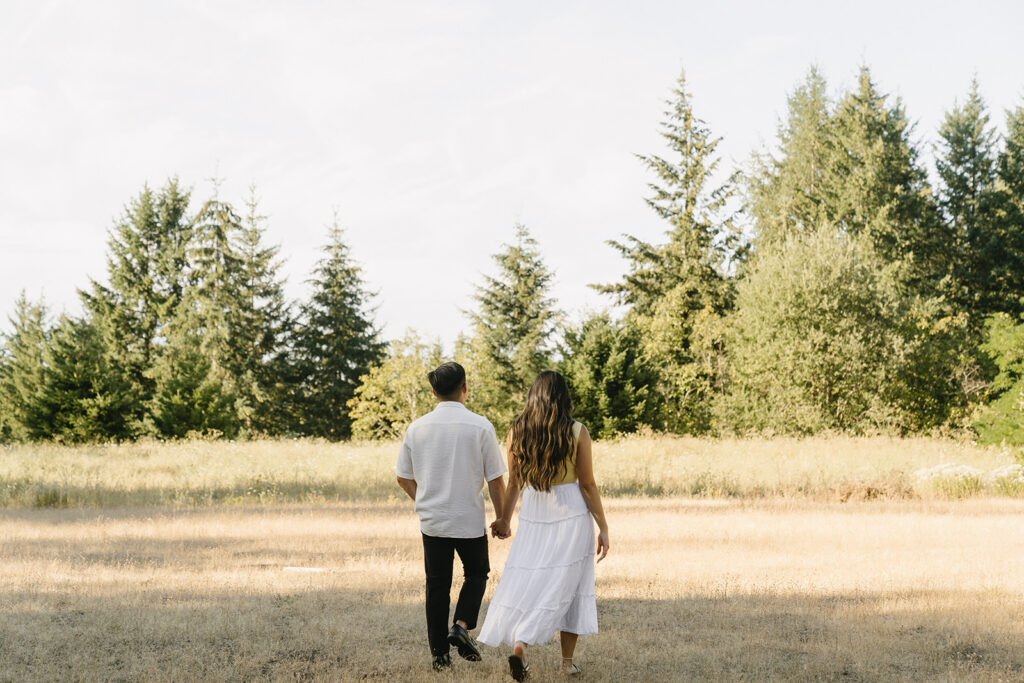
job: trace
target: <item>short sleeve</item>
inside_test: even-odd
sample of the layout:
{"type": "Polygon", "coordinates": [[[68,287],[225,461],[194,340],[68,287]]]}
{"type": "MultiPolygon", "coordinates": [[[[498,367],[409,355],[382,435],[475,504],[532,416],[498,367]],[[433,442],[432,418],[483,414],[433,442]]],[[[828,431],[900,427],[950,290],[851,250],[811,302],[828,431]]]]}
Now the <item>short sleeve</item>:
{"type": "Polygon", "coordinates": [[[411,446],[410,444],[409,431],[407,430],[403,439],[399,452],[395,471],[397,476],[406,479],[415,480],[411,446]]]}
{"type": "Polygon", "coordinates": [[[501,476],[508,471],[497,440],[496,433],[492,425],[488,424],[486,429],[482,430],[482,434],[483,442],[482,447],[484,463],[484,473],[486,481],[491,481],[501,476]]]}

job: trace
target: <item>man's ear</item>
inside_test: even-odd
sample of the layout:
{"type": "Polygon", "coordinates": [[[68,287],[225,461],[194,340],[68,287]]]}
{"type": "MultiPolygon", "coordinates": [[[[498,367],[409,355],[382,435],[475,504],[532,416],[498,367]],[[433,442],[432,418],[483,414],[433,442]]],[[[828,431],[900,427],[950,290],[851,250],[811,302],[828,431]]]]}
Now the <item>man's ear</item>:
{"type": "Polygon", "coordinates": [[[432,393],[435,398],[440,398],[435,390],[432,389],[432,393]]]}

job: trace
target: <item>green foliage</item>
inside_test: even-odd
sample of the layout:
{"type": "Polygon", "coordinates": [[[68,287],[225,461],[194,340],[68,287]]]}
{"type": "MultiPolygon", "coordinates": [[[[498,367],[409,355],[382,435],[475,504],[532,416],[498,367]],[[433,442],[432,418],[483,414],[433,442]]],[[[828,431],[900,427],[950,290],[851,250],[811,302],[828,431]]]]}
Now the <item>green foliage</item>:
{"type": "Polygon", "coordinates": [[[247,218],[241,218],[231,205],[215,198],[205,203],[189,226],[184,284],[172,315],[159,329],[167,343],[145,374],[154,382],[153,396],[148,402],[151,423],[160,435],[178,437],[191,433],[221,433],[229,437],[254,433],[283,433],[288,426],[286,336],[291,323],[276,260],[278,248],[263,246],[264,218],[259,213],[254,189],[250,191],[247,218]]]}
{"type": "Polygon", "coordinates": [[[1024,105],[1007,112],[1005,143],[999,156],[997,166],[998,185],[1000,196],[1000,220],[993,226],[991,238],[984,250],[987,262],[991,265],[990,285],[993,298],[999,310],[1018,316],[1024,313],[1024,105]]]}
{"type": "Polygon", "coordinates": [[[171,179],[160,192],[154,192],[147,186],[131,201],[110,231],[107,262],[108,282],[105,286],[92,280],[90,290],[80,292],[88,318],[100,334],[102,362],[120,367],[127,381],[118,388],[124,394],[112,400],[126,412],[125,419],[132,435],[146,431],[146,403],[152,399],[155,386],[153,378],[146,373],[156,362],[161,351],[160,334],[179,304],[186,285],[187,246],[192,228],[186,214],[191,195],[180,188],[177,179],[171,179]]]}
{"type": "Polygon", "coordinates": [[[349,402],[353,436],[362,439],[399,439],[411,422],[430,411],[436,403],[426,376],[443,362],[440,342],[427,343],[421,340],[414,331],[409,330],[402,339],[391,342],[388,356],[382,363],[374,366],[363,376],[354,396],[349,402]]]}
{"type": "Polygon", "coordinates": [[[168,343],[160,357],[147,374],[155,383],[154,395],[150,402],[152,421],[162,436],[180,437],[192,432],[218,431],[231,439],[238,434],[252,410],[239,388],[237,342],[232,335],[232,317],[238,308],[240,296],[238,277],[243,262],[235,243],[241,231],[241,220],[229,204],[213,199],[205,203],[195,218],[187,254],[188,258],[187,285],[171,319],[163,331],[168,343]]]}
{"type": "MultiPolygon", "coordinates": [[[[633,316],[631,324],[643,331],[638,337],[642,358],[658,371],[657,387],[663,420],[669,430],[677,433],[704,434],[712,429],[712,405],[724,390],[725,363],[724,322],[727,309],[706,299],[703,307],[696,309],[693,290],[678,284],[662,298],[650,316],[633,316]]],[[[733,294],[730,287],[728,302],[732,306],[733,294]]]]}
{"type": "Polygon", "coordinates": [[[978,327],[983,318],[1004,308],[1006,297],[998,281],[1006,275],[1003,271],[1006,255],[1000,229],[1001,197],[997,189],[997,134],[990,124],[986,106],[979,92],[977,81],[973,81],[966,102],[961,106],[955,105],[946,115],[939,129],[940,142],[937,148],[936,166],[940,182],[938,200],[943,216],[949,253],[948,262],[948,289],[952,302],[969,314],[978,327]]]}
{"type": "Polygon", "coordinates": [[[825,206],[825,216],[837,230],[855,235],[865,235],[876,251],[886,262],[898,265],[898,276],[905,285],[926,294],[934,286],[944,254],[944,246],[936,229],[938,220],[925,169],[918,163],[919,151],[911,138],[912,130],[901,102],[889,103],[887,97],[878,91],[867,68],[862,67],[857,88],[840,99],[833,115],[828,166],[821,183],[821,200],[825,206]]]}
{"type": "Polygon", "coordinates": [[[944,230],[901,102],[889,103],[863,67],[855,89],[843,95],[833,107],[828,100],[824,81],[814,69],[790,97],[786,123],[779,128],[778,156],[761,155],[747,184],[749,204],[758,234],[754,244],[763,260],[749,275],[747,306],[760,306],[753,289],[780,285],[766,282],[765,268],[788,287],[792,274],[776,267],[791,241],[799,244],[786,267],[805,272],[797,290],[790,287],[792,314],[746,311],[730,322],[731,338],[746,347],[729,353],[734,377],[745,387],[753,370],[738,366],[758,355],[754,340],[769,332],[737,331],[763,314],[773,318],[770,329],[789,328],[783,336],[793,342],[789,361],[778,357],[766,364],[779,376],[769,384],[763,376],[752,398],[742,389],[722,402],[729,419],[749,429],[807,432],[822,429],[913,429],[929,427],[962,414],[969,397],[985,385],[970,335],[970,317],[948,296],[953,266],[950,232],[944,230]],[[773,428],[767,415],[741,415],[743,400],[763,401],[775,392],[790,412],[773,428]],[[815,349],[833,362],[818,376],[794,380],[797,360],[815,349]],[[823,236],[805,240],[810,233],[824,230],[830,225],[836,244],[847,244],[853,252],[839,250],[834,270],[822,261],[835,246],[823,236]],[[856,277],[865,290],[860,302],[838,277],[856,277]],[[864,366],[874,352],[888,360],[889,368],[864,366]],[[871,340],[857,338],[857,330],[873,330],[871,340]],[[845,382],[840,375],[846,371],[862,375],[845,382]],[[811,325],[813,331],[804,339],[800,325],[811,325]],[[830,311],[824,293],[838,301],[830,311]],[[869,378],[873,385],[849,386],[869,378]]]}
{"type": "Polygon", "coordinates": [[[730,318],[726,336],[730,373],[729,393],[719,404],[718,417],[723,431],[809,434],[830,429],[853,432],[923,429],[941,420],[945,403],[940,399],[932,412],[916,402],[919,393],[927,397],[942,395],[928,380],[932,330],[920,324],[915,302],[903,296],[895,278],[895,268],[877,255],[866,236],[839,235],[828,224],[812,234],[790,238],[776,248],[760,250],[739,286],[736,313],[730,318]]]}
{"type": "Polygon", "coordinates": [[[247,406],[241,405],[235,379],[225,367],[211,358],[187,312],[172,322],[168,345],[151,374],[157,383],[157,389],[150,404],[152,420],[159,434],[166,437],[181,438],[195,434],[220,435],[232,438],[238,435],[241,425],[239,416],[247,406]]]}
{"type": "Polygon", "coordinates": [[[313,291],[310,301],[303,306],[294,339],[296,358],[296,375],[299,381],[295,397],[296,423],[293,428],[300,433],[321,436],[334,440],[346,438],[351,434],[352,417],[349,413],[349,402],[354,396],[361,379],[384,355],[384,344],[380,341],[368,307],[371,295],[366,288],[360,267],[352,260],[342,231],[336,221],[330,230],[328,243],[322,248],[323,256],[316,267],[312,281],[313,291]]]}
{"type": "Polygon", "coordinates": [[[983,443],[996,443],[1005,442],[1017,445],[1024,445],[1024,322],[1015,322],[1009,315],[1001,313],[989,318],[985,325],[985,341],[980,348],[992,359],[999,372],[989,387],[995,398],[989,405],[979,408],[974,425],[983,443]]]}
{"type": "Polygon", "coordinates": [[[576,418],[585,424],[594,438],[606,438],[635,431],[642,426],[659,426],[659,400],[654,390],[657,376],[640,356],[641,334],[637,328],[612,320],[607,313],[588,316],[576,326],[565,331],[561,352],[562,358],[558,368],[566,378],[572,394],[576,418]]]}
{"type": "Polygon", "coordinates": [[[44,358],[49,338],[47,327],[47,309],[43,301],[29,302],[23,290],[15,303],[15,312],[9,319],[13,331],[3,337],[2,355],[0,353],[0,441],[23,441],[45,439],[51,434],[46,412],[41,409],[39,399],[43,390],[45,378],[45,363],[44,358]]]}
{"type": "Polygon", "coordinates": [[[279,246],[264,247],[265,217],[259,214],[255,188],[251,187],[246,204],[247,212],[239,229],[237,247],[240,256],[237,287],[238,297],[230,319],[234,371],[237,377],[241,398],[251,410],[244,422],[246,430],[256,433],[278,435],[290,431],[292,419],[289,409],[290,388],[295,378],[290,356],[289,337],[294,323],[279,274],[281,264],[278,260],[279,246]]]}
{"type": "Polygon", "coordinates": [[[44,356],[45,367],[43,387],[38,399],[39,410],[46,415],[47,435],[66,442],[81,442],[130,439],[134,434],[131,423],[135,398],[130,387],[131,377],[110,358],[101,331],[89,321],[72,319],[64,316],[52,332],[44,356]]]}
{"type": "Polygon", "coordinates": [[[596,286],[596,290],[612,295],[636,315],[650,316],[667,292],[681,285],[695,301],[695,308],[702,308],[705,299],[721,297],[727,279],[723,272],[727,261],[741,250],[740,235],[727,212],[727,204],[734,191],[732,182],[712,187],[712,180],[720,162],[715,150],[722,139],[714,137],[704,121],[695,116],[685,80],[685,74],[680,74],[660,131],[674,157],[668,159],[655,155],[639,157],[645,167],[654,173],[657,180],[648,185],[653,195],[645,201],[669,226],[666,244],[654,245],[626,234],[626,242],[609,242],[628,262],[629,271],[622,282],[596,286]]]}
{"type": "Polygon", "coordinates": [[[828,169],[832,152],[830,102],[827,96],[827,84],[817,68],[811,68],[803,82],[789,95],[787,120],[778,127],[778,155],[767,152],[755,155],[753,172],[748,175],[746,186],[749,211],[756,225],[758,246],[766,242],[782,241],[794,235],[812,232],[828,219],[826,206],[822,200],[822,185],[828,169]]]}
{"type": "Polygon", "coordinates": [[[552,353],[551,340],[559,315],[549,294],[553,275],[544,263],[537,245],[525,226],[517,224],[515,228],[516,242],[504,245],[493,258],[498,267],[497,276],[485,276],[484,284],[477,287],[474,297],[479,309],[468,314],[472,324],[473,336],[458,343],[456,353],[464,363],[467,371],[467,383],[470,388],[468,407],[490,419],[500,434],[506,430],[521,406],[529,387],[539,373],[549,365],[552,353]]]}
{"type": "Polygon", "coordinates": [[[626,243],[610,242],[628,261],[629,271],[622,282],[596,287],[629,307],[630,324],[639,329],[644,355],[660,375],[657,387],[666,426],[672,431],[687,433],[705,433],[711,426],[710,405],[719,386],[721,347],[716,330],[722,317],[732,307],[733,284],[726,270],[731,259],[740,258],[745,250],[727,205],[735,190],[732,181],[715,187],[711,184],[720,161],[715,152],[721,138],[714,138],[705,123],[695,115],[683,73],[679,78],[660,130],[673,156],[669,159],[654,155],[639,158],[658,180],[648,185],[654,194],[646,202],[669,226],[666,244],[654,245],[628,235],[626,243]]]}
{"type": "MultiPolygon", "coordinates": [[[[745,218],[738,209],[736,174],[722,181],[717,138],[695,112],[683,74],[676,83],[659,129],[668,151],[638,158],[652,175],[647,203],[667,225],[662,244],[627,236],[610,243],[627,261],[622,281],[595,287],[626,307],[622,321],[596,314],[563,333],[560,367],[570,380],[579,415],[597,436],[620,434],[648,425],[678,433],[703,434],[720,431],[907,431],[966,426],[972,402],[974,426],[984,441],[1024,442],[1019,318],[1024,312],[1024,106],[1007,112],[1005,137],[993,125],[977,84],[944,115],[936,144],[937,189],[931,190],[903,103],[882,93],[864,67],[853,90],[830,98],[824,78],[813,68],[790,95],[776,143],[743,176],[745,218]],[[749,245],[738,227],[745,219],[754,230],[749,245]]],[[[332,438],[393,436],[433,403],[423,375],[441,360],[439,347],[408,335],[384,354],[364,281],[335,223],[311,281],[313,293],[294,316],[282,289],[278,248],[264,245],[265,222],[252,191],[242,218],[230,203],[211,198],[190,218],[190,194],[173,178],[157,191],[143,186],[109,230],[107,278],[80,291],[85,314],[48,327],[45,307],[20,297],[0,349],[0,442],[118,440],[146,436],[300,434],[332,438]]],[[[526,227],[516,225],[515,239],[493,256],[498,270],[477,287],[469,334],[458,339],[455,356],[467,366],[471,406],[505,431],[537,373],[552,364],[559,314],[550,293],[553,276],[526,227]]]]}
{"type": "Polygon", "coordinates": [[[765,153],[755,156],[754,170],[747,178],[748,207],[755,222],[757,248],[768,248],[771,242],[782,242],[793,236],[816,231],[821,225],[831,224],[837,232],[866,236],[883,261],[898,265],[897,273],[902,284],[923,294],[932,294],[947,265],[947,250],[938,226],[938,218],[924,168],[918,163],[919,151],[911,138],[912,130],[901,102],[892,103],[877,89],[866,66],[860,70],[857,86],[833,104],[826,95],[826,82],[815,68],[789,97],[786,123],[779,125],[777,154],[765,153]]]}

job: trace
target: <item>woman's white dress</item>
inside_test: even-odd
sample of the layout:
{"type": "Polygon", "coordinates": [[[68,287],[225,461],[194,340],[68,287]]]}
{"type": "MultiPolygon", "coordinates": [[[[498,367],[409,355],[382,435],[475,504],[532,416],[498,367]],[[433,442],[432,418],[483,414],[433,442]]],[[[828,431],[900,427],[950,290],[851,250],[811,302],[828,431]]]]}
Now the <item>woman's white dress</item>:
{"type": "Polygon", "coordinates": [[[595,591],[595,541],[594,524],[577,482],[551,486],[550,492],[543,492],[528,486],[523,489],[518,525],[503,572],[491,601],[477,640],[491,646],[519,641],[529,644],[544,643],[552,639],[556,630],[585,635],[597,634],[598,630],[595,591]]]}

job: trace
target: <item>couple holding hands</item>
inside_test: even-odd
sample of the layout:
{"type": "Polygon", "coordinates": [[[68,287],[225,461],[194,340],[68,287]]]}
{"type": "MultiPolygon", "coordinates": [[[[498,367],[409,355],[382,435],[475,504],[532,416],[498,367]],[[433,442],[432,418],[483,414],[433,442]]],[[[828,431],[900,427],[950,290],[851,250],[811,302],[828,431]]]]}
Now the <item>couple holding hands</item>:
{"type": "Polygon", "coordinates": [[[594,476],[590,437],[586,427],[572,418],[572,405],[565,379],[555,371],[542,371],[531,386],[523,409],[510,428],[507,441],[508,467],[504,464],[494,428],[488,420],[464,407],[468,391],[465,372],[461,365],[448,361],[427,375],[439,403],[434,410],[408,426],[395,468],[399,484],[413,500],[420,520],[424,552],[427,628],[433,668],[440,670],[451,666],[449,650],[453,644],[462,658],[479,662],[482,654],[468,632],[475,628],[490,569],[482,488],[486,481],[497,519],[490,525],[491,535],[503,540],[511,536],[510,521],[521,493],[522,497],[518,528],[477,640],[494,648],[505,642],[513,647],[508,667],[514,680],[525,680],[530,669],[526,662],[526,646],[548,642],[559,631],[562,657],[559,672],[572,676],[582,672],[572,660],[578,636],[597,633],[594,567],[609,551],[608,528],[594,476]],[[454,554],[460,556],[465,576],[450,629],[448,621],[454,554]],[[502,475],[510,473],[507,489],[502,475]],[[599,528],[595,545],[594,520],[599,528]]]}

